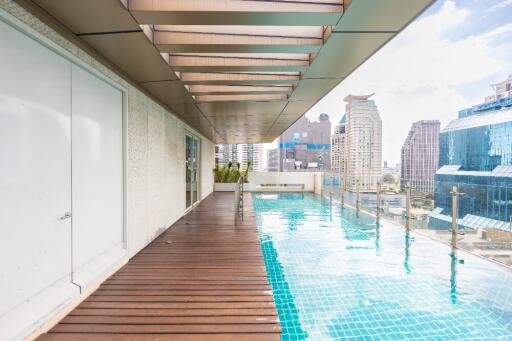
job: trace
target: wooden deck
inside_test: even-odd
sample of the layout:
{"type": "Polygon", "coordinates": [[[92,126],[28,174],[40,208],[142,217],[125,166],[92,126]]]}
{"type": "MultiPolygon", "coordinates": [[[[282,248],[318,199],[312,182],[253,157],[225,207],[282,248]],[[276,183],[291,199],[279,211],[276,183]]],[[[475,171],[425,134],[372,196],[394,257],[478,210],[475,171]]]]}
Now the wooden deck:
{"type": "Polygon", "coordinates": [[[271,289],[268,282],[258,236],[250,194],[245,195],[246,204],[244,222],[234,223],[234,194],[215,192],[134,257],[123,267],[109,278],[90,296],[47,333],[39,337],[38,341],[55,340],[206,340],[210,341],[249,340],[280,340],[280,326],[271,289]]]}

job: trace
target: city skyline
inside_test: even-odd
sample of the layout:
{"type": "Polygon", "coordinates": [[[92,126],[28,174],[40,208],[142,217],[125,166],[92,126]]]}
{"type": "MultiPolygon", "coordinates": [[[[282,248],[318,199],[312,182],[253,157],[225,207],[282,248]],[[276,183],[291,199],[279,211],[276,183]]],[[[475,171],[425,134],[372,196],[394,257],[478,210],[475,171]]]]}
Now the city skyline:
{"type": "Polygon", "coordinates": [[[217,144],[215,147],[216,160],[215,161],[217,165],[222,166],[228,164],[228,162],[239,163],[242,169],[246,168],[249,160],[251,163],[251,170],[258,171],[262,170],[263,151],[262,144],[217,144]]]}
{"type": "MultiPolygon", "coordinates": [[[[344,112],[343,99],[350,93],[357,95],[375,92],[375,100],[378,104],[383,123],[383,158],[392,166],[400,162],[400,150],[412,123],[424,119],[435,119],[441,121],[441,129],[458,116],[458,110],[482,102],[482,97],[493,93],[490,85],[504,80],[512,71],[512,46],[506,43],[512,38],[512,25],[507,18],[512,17],[512,1],[480,1],[472,0],[458,1],[446,0],[437,2],[392,41],[341,83],[306,113],[307,117],[314,120],[322,113],[328,113],[333,122],[339,122],[344,112]]],[[[264,151],[275,147],[275,142],[264,146],[264,151]]]]}

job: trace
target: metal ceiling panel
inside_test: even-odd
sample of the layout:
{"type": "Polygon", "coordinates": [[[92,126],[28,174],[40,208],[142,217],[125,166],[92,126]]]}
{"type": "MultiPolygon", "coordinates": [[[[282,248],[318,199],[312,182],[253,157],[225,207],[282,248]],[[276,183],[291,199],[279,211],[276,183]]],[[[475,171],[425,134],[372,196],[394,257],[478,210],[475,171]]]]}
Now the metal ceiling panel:
{"type": "Polygon", "coordinates": [[[309,54],[272,54],[268,53],[262,54],[216,54],[187,53],[183,54],[169,54],[169,64],[175,71],[182,72],[182,71],[209,72],[257,71],[270,72],[280,71],[285,72],[304,72],[309,65],[309,54]]]}
{"type": "Polygon", "coordinates": [[[158,44],[154,44],[160,52],[175,53],[189,53],[193,52],[206,53],[317,53],[320,48],[320,45],[303,45],[281,44],[256,44],[252,45],[234,44],[196,44],[192,43],[172,44],[158,44]]]}
{"type": "Polygon", "coordinates": [[[394,33],[332,33],[327,42],[322,48],[305,74],[303,78],[345,78],[354,70],[390,39],[393,37],[394,33]]]}
{"type": "Polygon", "coordinates": [[[34,0],[32,1],[49,13],[61,23],[76,34],[86,33],[115,32],[138,30],[141,28],[129,12],[119,0],[34,0]]]}
{"type": "Polygon", "coordinates": [[[300,101],[308,99],[316,100],[322,97],[334,88],[342,79],[330,78],[324,79],[301,79],[289,99],[289,101],[300,101]]]}
{"type": "Polygon", "coordinates": [[[218,142],[240,143],[269,142],[278,136],[319,100],[434,1],[432,0],[187,0],[32,0],[122,70],[199,131],[218,142]]]}
{"type": "Polygon", "coordinates": [[[131,10],[166,11],[184,11],[195,12],[206,11],[214,13],[217,12],[264,12],[268,13],[275,12],[339,12],[343,11],[343,0],[263,0],[174,0],[130,0],[129,5],[131,10]]]}
{"type": "Polygon", "coordinates": [[[213,116],[232,113],[238,115],[268,115],[266,114],[276,115],[280,113],[287,103],[283,101],[275,101],[273,102],[225,102],[203,103],[197,104],[201,111],[208,116],[213,116]]]}
{"type": "Polygon", "coordinates": [[[410,0],[406,1],[402,0],[355,0],[350,3],[348,8],[334,29],[335,32],[349,32],[368,31],[373,32],[377,31],[388,32],[397,32],[401,30],[420,13],[434,2],[434,0],[410,0]]]}
{"type": "Polygon", "coordinates": [[[182,11],[147,11],[131,10],[132,14],[139,23],[144,24],[169,25],[240,25],[285,26],[311,26],[336,25],[342,15],[339,13],[308,13],[286,12],[277,13],[273,12],[247,12],[235,13],[231,11],[219,12],[212,12],[198,11],[194,12],[182,11]]]}
{"type": "Polygon", "coordinates": [[[316,99],[308,99],[310,100],[296,101],[292,102],[288,102],[287,106],[285,107],[281,113],[281,115],[288,115],[293,116],[297,119],[303,114],[307,111],[313,106],[316,101],[316,99]]]}
{"type": "Polygon", "coordinates": [[[267,94],[290,94],[293,90],[293,86],[260,86],[242,85],[238,86],[224,85],[189,85],[189,90],[192,95],[220,95],[237,94],[244,95],[267,94]]]}
{"type": "Polygon", "coordinates": [[[171,105],[171,104],[188,103],[194,103],[194,100],[190,94],[185,88],[183,84],[180,80],[174,80],[172,81],[168,81],[146,82],[142,83],[142,85],[164,103],[171,105]]]}
{"type": "Polygon", "coordinates": [[[89,44],[136,80],[140,82],[170,80],[178,79],[173,71],[146,37],[143,32],[131,32],[129,33],[122,33],[80,36],[82,39],[89,44]]]}
{"type": "Polygon", "coordinates": [[[218,102],[246,101],[286,101],[288,96],[285,94],[223,94],[221,95],[199,95],[195,97],[197,103],[218,102]]]}

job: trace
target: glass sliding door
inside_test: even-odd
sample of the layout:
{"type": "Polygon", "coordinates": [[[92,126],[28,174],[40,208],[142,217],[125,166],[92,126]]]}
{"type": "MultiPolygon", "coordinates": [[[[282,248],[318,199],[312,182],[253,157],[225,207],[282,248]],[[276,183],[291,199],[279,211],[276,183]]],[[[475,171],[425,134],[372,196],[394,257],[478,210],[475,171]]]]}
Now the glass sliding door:
{"type": "Polygon", "coordinates": [[[200,145],[199,143],[199,139],[191,135],[186,134],[185,139],[186,176],[186,207],[189,208],[193,206],[197,202],[199,197],[198,190],[198,185],[199,181],[198,177],[199,161],[199,149],[200,145]]]}
{"type": "Polygon", "coordinates": [[[192,174],[191,192],[192,196],[192,204],[196,204],[199,200],[198,195],[198,180],[199,158],[199,141],[197,138],[193,138],[193,149],[194,168],[192,174]]]}

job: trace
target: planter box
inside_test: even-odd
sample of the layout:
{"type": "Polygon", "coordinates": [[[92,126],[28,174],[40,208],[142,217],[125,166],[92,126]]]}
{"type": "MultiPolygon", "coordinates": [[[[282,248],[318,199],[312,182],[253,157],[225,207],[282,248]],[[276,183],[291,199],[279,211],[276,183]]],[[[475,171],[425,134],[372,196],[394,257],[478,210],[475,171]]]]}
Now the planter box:
{"type": "MultiPolygon", "coordinates": [[[[237,183],[214,183],[214,191],[227,192],[234,192],[236,187],[237,183]]],[[[244,191],[247,191],[249,187],[247,183],[245,183],[244,186],[244,191]]]]}

